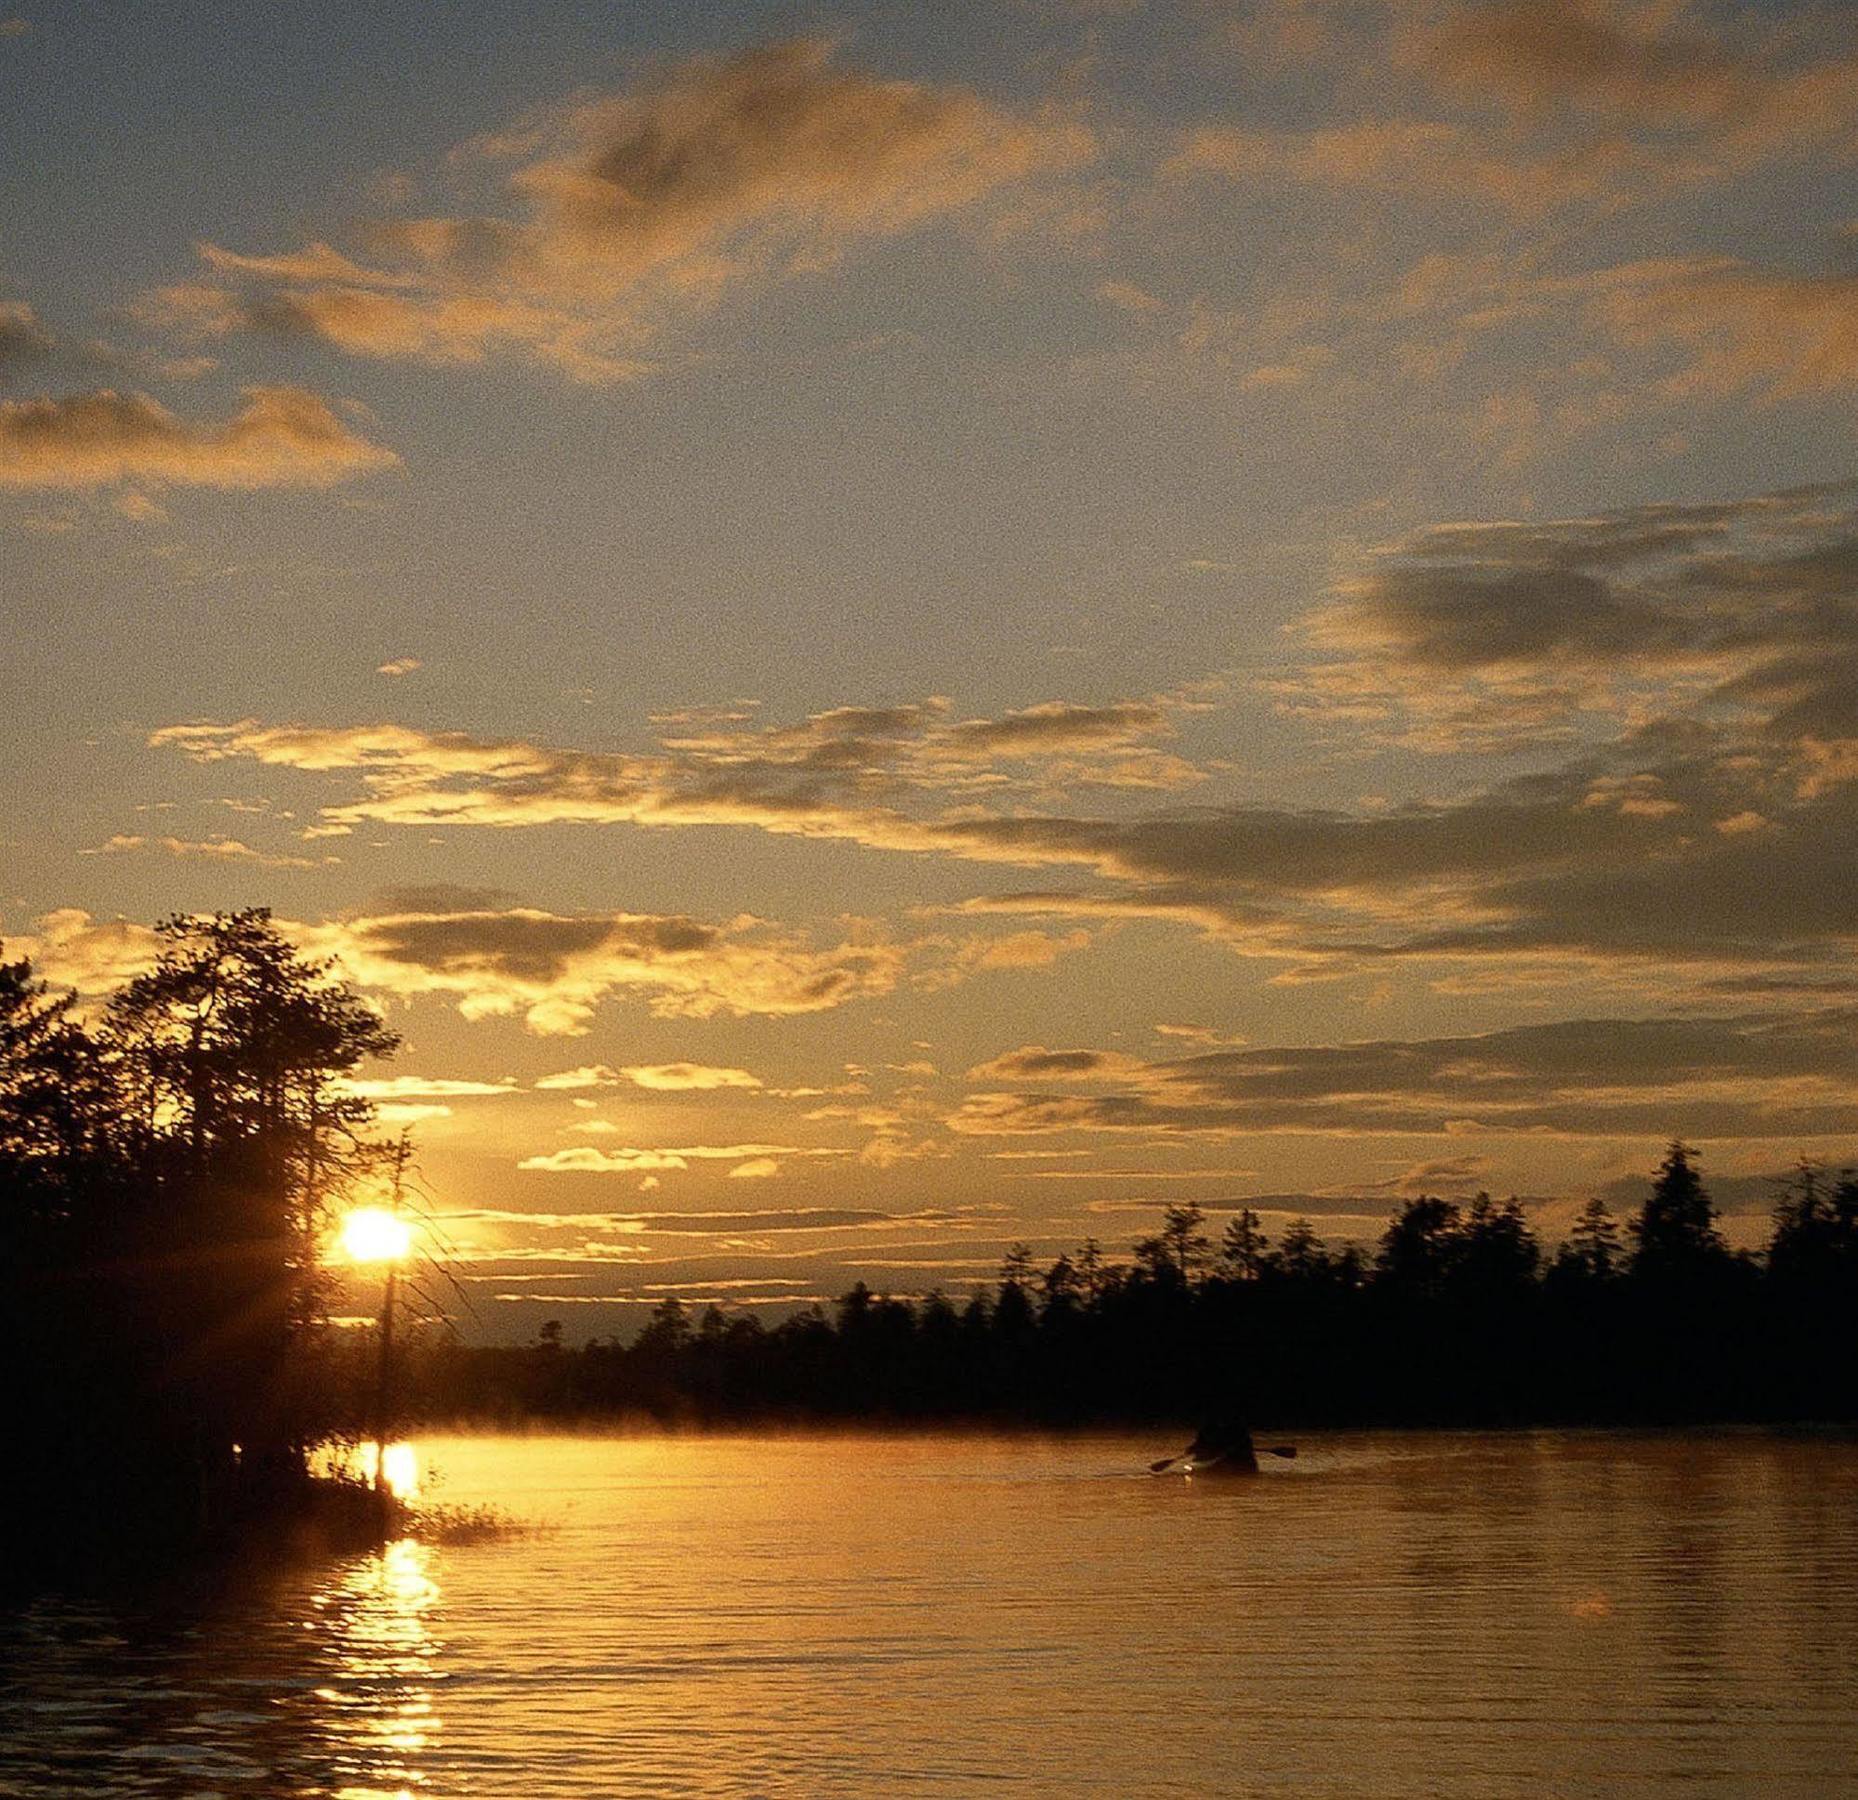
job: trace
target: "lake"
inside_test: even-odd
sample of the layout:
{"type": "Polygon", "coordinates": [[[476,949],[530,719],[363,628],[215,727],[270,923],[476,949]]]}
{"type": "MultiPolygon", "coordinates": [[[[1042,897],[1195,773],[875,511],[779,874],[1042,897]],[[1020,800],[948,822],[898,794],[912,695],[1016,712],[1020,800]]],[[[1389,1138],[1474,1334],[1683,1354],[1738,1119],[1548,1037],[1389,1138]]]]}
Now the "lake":
{"type": "Polygon", "coordinates": [[[1140,1471],[1173,1443],[1146,1437],[442,1437],[415,1446],[429,1497],[456,1506],[495,1503],[530,1528],[485,1542],[415,1543],[205,1594],[45,1600],[0,1618],[0,1792],[8,1795],[601,1796],[936,1794],[1434,1796],[1858,1794],[1858,1444],[1799,1437],[1593,1434],[1314,1434],[1254,1482],[1150,1478],[1140,1471]]]}

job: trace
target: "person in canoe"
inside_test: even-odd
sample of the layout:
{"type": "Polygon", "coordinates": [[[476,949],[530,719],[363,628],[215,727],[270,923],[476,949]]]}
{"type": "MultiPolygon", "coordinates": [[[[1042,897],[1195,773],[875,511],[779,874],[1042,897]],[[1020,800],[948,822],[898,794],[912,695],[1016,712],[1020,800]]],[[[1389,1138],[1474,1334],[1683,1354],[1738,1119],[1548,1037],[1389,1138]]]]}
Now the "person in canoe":
{"type": "MultiPolygon", "coordinates": [[[[1259,1474],[1258,1453],[1245,1420],[1237,1411],[1226,1411],[1205,1422],[1186,1451],[1150,1464],[1150,1472],[1159,1474],[1172,1467],[1183,1473],[1215,1473],[1227,1476],[1246,1476],[1259,1474]]],[[[1296,1453],[1292,1446],[1271,1446],[1266,1454],[1293,1459],[1296,1453]]]]}

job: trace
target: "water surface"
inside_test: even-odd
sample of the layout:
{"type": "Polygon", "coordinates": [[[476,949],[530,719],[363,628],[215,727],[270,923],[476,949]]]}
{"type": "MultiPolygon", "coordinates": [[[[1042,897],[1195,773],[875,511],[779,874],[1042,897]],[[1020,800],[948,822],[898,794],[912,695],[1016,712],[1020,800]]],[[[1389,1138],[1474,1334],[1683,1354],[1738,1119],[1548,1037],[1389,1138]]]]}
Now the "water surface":
{"type": "Polygon", "coordinates": [[[204,1594],[46,1600],[0,1619],[0,1793],[26,1795],[578,1796],[923,1794],[1444,1796],[1858,1793],[1858,1446],[1807,1439],[1594,1436],[1321,1436],[1250,1484],[1151,1479],[1137,1472],[1166,1445],[1150,1439],[445,1438],[419,1445],[428,1490],[455,1506],[491,1502],[541,1528],[496,1542],[393,1545],[383,1552],[204,1594]]]}

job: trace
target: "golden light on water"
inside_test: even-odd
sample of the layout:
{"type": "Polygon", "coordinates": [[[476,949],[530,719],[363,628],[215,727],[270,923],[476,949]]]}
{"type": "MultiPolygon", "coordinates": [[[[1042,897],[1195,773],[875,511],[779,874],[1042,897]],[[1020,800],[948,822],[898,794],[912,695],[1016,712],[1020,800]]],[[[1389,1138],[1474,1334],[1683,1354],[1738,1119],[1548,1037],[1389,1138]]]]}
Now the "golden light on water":
{"type": "Polygon", "coordinates": [[[333,1443],[322,1445],[312,1453],[312,1469],[315,1474],[373,1485],[377,1467],[381,1468],[383,1486],[396,1498],[405,1501],[417,1500],[422,1493],[420,1457],[414,1444],[403,1441],[388,1442],[383,1467],[378,1445],[371,1439],[348,1445],[333,1443]]]}
{"type": "MultiPolygon", "coordinates": [[[[346,1780],[334,1790],[340,1800],[409,1800],[427,1787],[425,1765],[443,1728],[436,1704],[435,1669],[439,1647],[431,1626],[440,1598],[430,1546],[405,1538],[353,1563],[313,1598],[331,1665],[329,1682],[317,1690],[325,1727],[346,1780]]],[[[410,1446],[389,1445],[389,1469],[396,1453],[410,1446]]]]}
{"type": "Polygon", "coordinates": [[[379,1466],[383,1486],[398,1500],[416,1499],[420,1493],[418,1456],[414,1446],[407,1442],[391,1442],[386,1446],[384,1458],[375,1442],[365,1442],[359,1448],[360,1474],[371,1485],[379,1466]]]}
{"type": "Polygon", "coordinates": [[[356,1263],[396,1262],[405,1259],[411,1248],[412,1230],[404,1218],[383,1208],[365,1207],[349,1212],[343,1220],[339,1236],[339,1246],[345,1258],[356,1263]]]}

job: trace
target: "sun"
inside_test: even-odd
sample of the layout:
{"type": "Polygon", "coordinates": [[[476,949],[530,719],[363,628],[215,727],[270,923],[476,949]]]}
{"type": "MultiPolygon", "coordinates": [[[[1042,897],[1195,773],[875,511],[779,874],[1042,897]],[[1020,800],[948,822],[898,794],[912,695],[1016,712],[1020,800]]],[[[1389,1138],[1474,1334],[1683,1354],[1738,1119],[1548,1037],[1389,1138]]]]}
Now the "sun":
{"type": "Polygon", "coordinates": [[[347,1259],[357,1263],[396,1262],[406,1258],[411,1246],[412,1232],[406,1221],[398,1215],[382,1208],[366,1207],[349,1212],[343,1220],[340,1232],[340,1246],[347,1259]]]}

